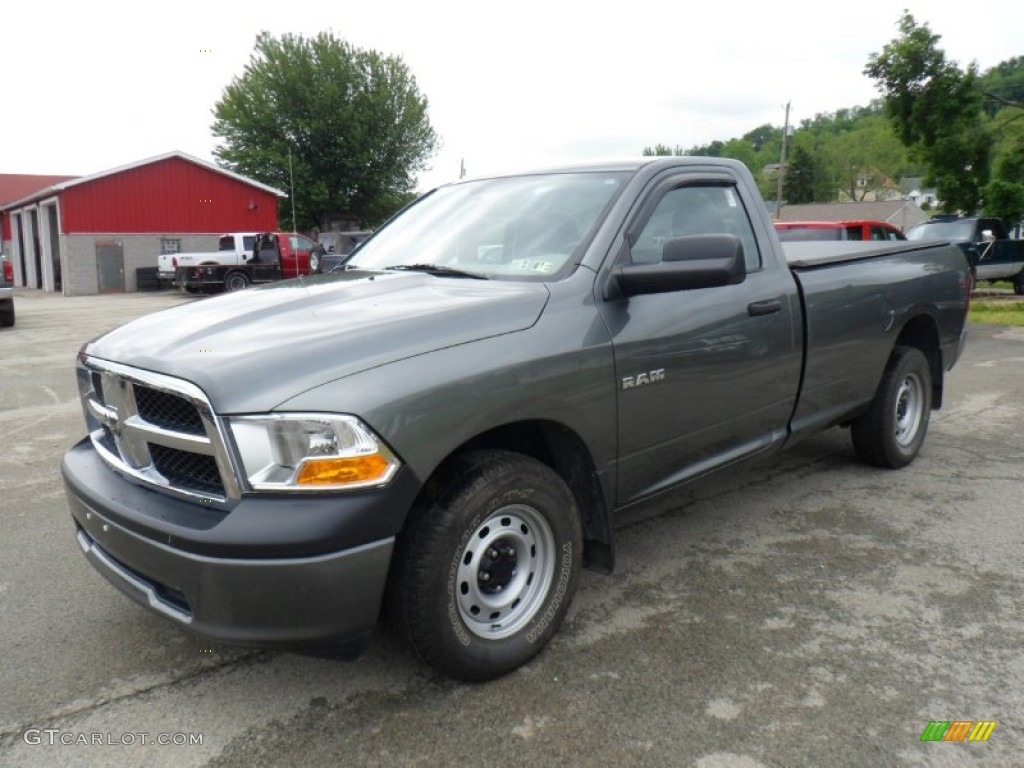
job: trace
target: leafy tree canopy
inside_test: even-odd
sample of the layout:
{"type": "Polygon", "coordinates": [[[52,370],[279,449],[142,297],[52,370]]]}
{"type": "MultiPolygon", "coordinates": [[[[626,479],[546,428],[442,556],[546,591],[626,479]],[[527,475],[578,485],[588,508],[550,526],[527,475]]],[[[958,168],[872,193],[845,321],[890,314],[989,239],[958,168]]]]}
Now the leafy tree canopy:
{"type": "MultiPolygon", "coordinates": [[[[899,36],[870,58],[865,73],[874,78],[883,97],[866,106],[855,106],[801,120],[791,137],[783,191],[786,202],[830,202],[839,198],[865,199],[905,177],[924,176],[926,186],[935,186],[945,210],[971,212],[983,206],[986,213],[1013,223],[1024,218],[1024,107],[1024,57],[1015,57],[981,73],[974,64],[964,68],[949,60],[938,46],[940,38],[906,12],[899,21],[899,36]]],[[[735,139],[714,141],[687,149],[658,145],[665,153],[730,157],[748,165],[766,199],[774,198],[782,130],[765,124],[735,139]]]]}
{"type": "MultiPolygon", "coordinates": [[[[324,218],[342,213],[359,218],[363,225],[376,225],[413,196],[414,176],[436,150],[439,142],[427,116],[427,98],[420,93],[414,77],[400,58],[360,49],[324,31],[312,38],[287,34],[276,38],[265,31],[256,38],[254,51],[243,73],[228,85],[214,108],[213,134],[224,141],[213,152],[220,165],[284,190],[291,189],[289,164],[294,172],[294,204],[298,230],[324,225],[324,218]]],[[[280,219],[291,223],[291,208],[286,204],[281,207],[280,219]]]]}
{"type": "Polygon", "coordinates": [[[925,24],[920,24],[906,11],[898,22],[899,36],[870,57],[864,72],[871,77],[882,94],[886,113],[904,145],[928,167],[927,180],[935,185],[946,209],[973,212],[984,204],[989,213],[1016,220],[1024,210],[1015,211],[1005,206],[1018,197],[1013,188],[1022,184],[1024,180],[1005,175],[1015,167],[1016,141],[1000,146],[1001,140],[1010,135],[1002,130],[1024,112],[1015,94],[1024,83],[1021,59],[1011,59],[981,76],[974,62],[963,68],[948,59],[938,44],[941,38],[925,24]],[[1015,114],[1003,116],[1008,109],[1015,114]]]}

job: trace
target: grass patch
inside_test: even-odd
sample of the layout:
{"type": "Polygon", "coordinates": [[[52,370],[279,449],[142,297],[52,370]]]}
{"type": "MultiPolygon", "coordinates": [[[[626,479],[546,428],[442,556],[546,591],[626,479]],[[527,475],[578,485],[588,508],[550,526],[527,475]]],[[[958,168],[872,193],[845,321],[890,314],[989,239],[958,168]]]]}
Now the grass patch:
{"type": "Polygon", "coordinates": [[[1004,300],[998,301],[972,300],[968,318],[969,322],[998,325],[1017,326],[1024,326],[1024,301],[1004,300]]]}

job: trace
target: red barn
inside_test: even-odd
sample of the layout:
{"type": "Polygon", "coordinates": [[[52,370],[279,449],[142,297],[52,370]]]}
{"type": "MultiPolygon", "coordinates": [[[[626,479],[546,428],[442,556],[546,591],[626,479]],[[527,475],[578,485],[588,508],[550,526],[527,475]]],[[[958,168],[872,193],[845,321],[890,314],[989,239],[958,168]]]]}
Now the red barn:
{"type": "Polygon", "coordinates": [[[285,193],[181,152],[176,151],[84,177],[48,177],[59,179],[9,202],[0,202],[0,213],[4,251],[14,264],[16,284],[75,295],[136,290],[136,269],[155,267],[159,253],[216,250],[218,236],[232,231],[268,231],[277,229],[277,200],[285,193]]]}

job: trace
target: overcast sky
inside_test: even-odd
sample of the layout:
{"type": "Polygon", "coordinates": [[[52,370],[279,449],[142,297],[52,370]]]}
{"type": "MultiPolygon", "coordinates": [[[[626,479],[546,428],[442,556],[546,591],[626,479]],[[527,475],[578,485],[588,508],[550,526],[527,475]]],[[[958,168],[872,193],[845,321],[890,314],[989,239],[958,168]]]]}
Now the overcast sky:
{"type": "Polygon", "coordinates": [[[948,56],[963,63],[975,60],[983,69],[1024,52],[1024,4],[1007,0],[966,2],[904,0],[734,2],[519,0],[513,4],[440,0],[416,2],[325,0],[131,2],[55,0],[4,4],[0,32],[2,87],[0,173],[89,174],[176,149],[212,160],[211,111],[226,85],[245,68],[258,32],[313,34],[326,29],[356,45],[403,57],[430,102],[430,119],[443,144],[420,179],[421,190],[457,178],[463,159],[469,175],[569,161],[638,155],[646,144],[692,145],[738,136],[763,123],[783,124],[785,102],[792,101],[792,122],[867,102],[878,94],[862,71],[869,55],[894,37],[903,7],[931,26],[948,56]]]}

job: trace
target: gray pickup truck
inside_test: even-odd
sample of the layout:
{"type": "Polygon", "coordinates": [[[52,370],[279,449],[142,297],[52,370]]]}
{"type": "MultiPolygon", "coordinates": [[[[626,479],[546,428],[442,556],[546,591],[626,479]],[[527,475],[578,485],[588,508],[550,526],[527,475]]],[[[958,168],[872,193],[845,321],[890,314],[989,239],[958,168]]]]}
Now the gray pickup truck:
{"type": "Polygon", "coordinates": [[[471,680],[494,678],[530,661],[553,635],[568,610],[582,567],[612,570],[616,512],[715,470],[782,448],[819,429],[848,425],[859,458],[882,467],[898,468],[914,460],[963,344],[971,274],[962,251],[948,244],[801,243],[784,255],[751,176],[740,163],[721,159],[661,158],[460,182],[429,192],[379,230],[337,272],[279,283],[151,314],[85,344],[76,368],[89,435],[65,454],[62,470],[79,546],[95,568],[129,597],[197,633],[226,643],[299,647],[365,642],[383,612],[422,659],[450,676],[471,680]]]}

